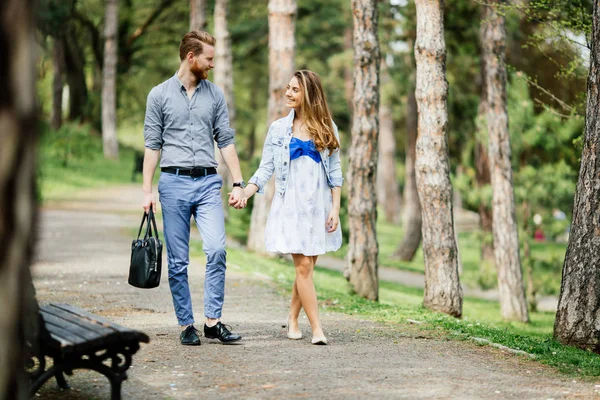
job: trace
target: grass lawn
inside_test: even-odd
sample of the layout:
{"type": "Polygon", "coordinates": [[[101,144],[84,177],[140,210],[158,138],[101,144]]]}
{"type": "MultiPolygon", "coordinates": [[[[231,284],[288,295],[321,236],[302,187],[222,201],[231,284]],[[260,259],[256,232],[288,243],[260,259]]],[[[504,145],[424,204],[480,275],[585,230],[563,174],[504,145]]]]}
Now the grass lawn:
{"type": "MultiPolygon", "coordinates": [[[[567,244],[548,242],[531,242],[534,282],[539,295],[559,295],[562,267],[567,244]]],[[[463,269],[460,279],[463,284],[469,287],[487,289],[493,288],[497,286],[496,271],[493,265],[482,264],[480,257],[480,235],[476,232],[460,232],[458,238],[459,254],[463,269]]],[[[401,240],[403,236],[402,227],[386,223],[382,217],[382,213],[378,213],[380,217],[377,224],[377,237],[379,245],[380,258],[380,265],[424,274],[424,264],[422,248],[420,247],[412,261],[403,261],[393,258],[393,254],[401,240]]],[[[344,259],[347,252],[347,243],[341,249],[331,255],[344,259]]]]}

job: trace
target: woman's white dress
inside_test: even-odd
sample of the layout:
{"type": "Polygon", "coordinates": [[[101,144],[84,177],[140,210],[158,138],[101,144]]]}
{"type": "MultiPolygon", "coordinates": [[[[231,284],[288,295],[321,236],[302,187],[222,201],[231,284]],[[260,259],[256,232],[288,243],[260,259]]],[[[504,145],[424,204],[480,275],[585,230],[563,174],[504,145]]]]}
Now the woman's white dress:
{"type": "Polygon", "coordinates": [[[302,254],[308,256],[319,255],[338,250],[342,243],[342,232],[339,224],[334,232],[327,232],[326,222],[332,207],[332,194],[327,182],[326,174],[320,160],[320,156],[312,141],[305,141],[292,137],[289,148],[291,155],[287,189],[282,197],[276,195],[273,200],[265,229],[265,245],[267,251],[285,254],[302,254]]]}

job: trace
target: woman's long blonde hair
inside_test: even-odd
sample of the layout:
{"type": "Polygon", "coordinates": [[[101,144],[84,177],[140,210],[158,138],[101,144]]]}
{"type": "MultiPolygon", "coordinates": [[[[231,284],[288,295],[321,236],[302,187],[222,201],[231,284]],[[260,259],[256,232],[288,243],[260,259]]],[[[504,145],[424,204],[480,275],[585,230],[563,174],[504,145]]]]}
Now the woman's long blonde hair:
{"type": "Polygon", "coordinates": [[[313,140],[318,151],[322,151],[328,149],[330,155],[340,147],[339,142],[335,135],[333,125],[331,114],[329,110],[319,76],[314,72],[307,70],[299,70],[294,73],[303,94],[303,100],[301,104],[301,114],[303,117],[305,125],[313,140]]]}

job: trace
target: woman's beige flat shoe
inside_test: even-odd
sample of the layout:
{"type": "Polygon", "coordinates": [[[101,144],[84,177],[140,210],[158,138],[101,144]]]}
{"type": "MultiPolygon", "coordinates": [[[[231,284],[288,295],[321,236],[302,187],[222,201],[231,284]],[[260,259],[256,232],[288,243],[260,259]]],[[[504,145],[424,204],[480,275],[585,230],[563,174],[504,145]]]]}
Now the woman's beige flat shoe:
{"type": "Polygon", "coordinates": [[[315,345],[327,345],[327,341],[326,337],[322,336],[323,337],[313,337],[311,341],[312,344],[315,345]]]}
{"type": "Polygon", "coordinates": [[[296,333],[290,332],[289,316],[286,324],[287,324],[287,335],[288,339],[293,340],[298,340],[302,339],[303,335],[301,331],[296,333]]]}

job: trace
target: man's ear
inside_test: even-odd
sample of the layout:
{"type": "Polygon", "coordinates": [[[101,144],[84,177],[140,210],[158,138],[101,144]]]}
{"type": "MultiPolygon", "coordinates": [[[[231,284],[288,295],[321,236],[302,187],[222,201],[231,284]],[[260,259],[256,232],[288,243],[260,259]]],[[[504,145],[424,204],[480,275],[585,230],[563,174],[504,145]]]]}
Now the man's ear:
{"type": "Polygon", "coordinates": [[[188,61],[188,62],[193,63],[194,61],[194,57],[195,57],[194,53],[190,51],[191,52],[188,52],[186,57],[188,61]]]}

